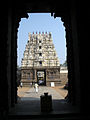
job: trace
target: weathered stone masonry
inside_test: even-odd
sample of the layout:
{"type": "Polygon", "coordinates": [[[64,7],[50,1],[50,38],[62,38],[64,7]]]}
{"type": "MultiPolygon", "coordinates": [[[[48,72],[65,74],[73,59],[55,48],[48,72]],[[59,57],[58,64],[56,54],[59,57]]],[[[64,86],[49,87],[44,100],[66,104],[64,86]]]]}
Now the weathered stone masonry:
{"type": "Polygon", "coordinates": [[[52,39],[51,33],[46,33],[48,32],[44,33],[45,32],[37,34],[37,31],[35,35],[33,31],[33,34],[29,33],[29,37],[24,53],[21,66],[21,80],[25,86],[31,85],[29,84],[32,82],[37,82],[39,83],[41,79],[43,83],[44,81],[44,85],[50,86],[50,83],[53,82],[56,84],[54,85],[59,85],[60,83],[60,63],[56,53],[52,39]],[[43,77],[42,75],[43,73],[43,77]]]}

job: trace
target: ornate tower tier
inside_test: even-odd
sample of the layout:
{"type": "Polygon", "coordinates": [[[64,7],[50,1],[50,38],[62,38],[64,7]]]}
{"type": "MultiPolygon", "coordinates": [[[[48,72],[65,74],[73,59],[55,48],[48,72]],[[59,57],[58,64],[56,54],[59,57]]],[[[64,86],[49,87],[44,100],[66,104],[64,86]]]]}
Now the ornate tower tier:
{"type": "Polygon", "coordinates": [[[39,84],[46,85],[50,85],[51,82],[55,82],[55,84],[58,84],[60,79],[60,63],[58,58],[56,52],[53,42],[51,33],[47,33],[47,31],[45,34],[43,31],[41,35],[40,31],[39,34],[33,32],[33,34],[29,33],[29,36],[26,46],[23,56],[23,58],[21,62],[21,74],[22,72],[21,81],[25,84],[23,85],[28,85],[29,83],[29,86],[32,81],[32,83],[37,82],[39,84]]]}

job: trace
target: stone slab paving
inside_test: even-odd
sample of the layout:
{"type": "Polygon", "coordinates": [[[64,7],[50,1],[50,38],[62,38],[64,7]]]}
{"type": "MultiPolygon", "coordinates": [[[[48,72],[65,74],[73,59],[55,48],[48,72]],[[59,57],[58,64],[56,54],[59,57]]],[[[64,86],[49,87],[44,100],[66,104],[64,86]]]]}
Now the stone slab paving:
{"type": "Polygon", "coordinates": [[[52,95],[52,99],[55,100],[64,99],[63,96],[60,95],[60,93],[58,93],[55,89],[50,87],[40,86],[39,89],[38,93],[35,92],[35,88],[34,87],[30,88],[31,89],[24,93],[26,94],[20,99],[23,100],[40,100],[40,96],[43,95],[44,95],[45,92],[48,92],[49,95],[52,95]]]}
{"type": "Polygon", "coordinates": [[[48,92],[49,95],[52,95],[52,107],[53,111],[51,112],[50,113],[50,114],[54,114],[67,113],[76,111],[76,108],[73,107],[67,103],[65,99],[61,96],[59,92],[57,92],[54,88],[42,86],[39,87],[39,91],[40,92],[36,93],[34,88],[33,87],[31,88],[27,91],[26,91],[24,96],[20,98],[19,103],[18,101],[18,105],[17,103],[16,106],[11,110],[10,114],[15,115],[35,115],[39,114],[38,115],[42,114],[41,112],[41,108],[40,97],[42,94],[43,96],[45,92],[48,92]]]}

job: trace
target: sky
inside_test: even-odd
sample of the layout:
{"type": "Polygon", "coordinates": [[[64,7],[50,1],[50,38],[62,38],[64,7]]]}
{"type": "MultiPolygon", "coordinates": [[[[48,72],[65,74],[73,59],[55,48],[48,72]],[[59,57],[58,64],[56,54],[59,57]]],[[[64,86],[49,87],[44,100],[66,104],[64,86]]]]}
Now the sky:
{"type": "Polygon", "coordinates": [[[63,64],[65,62],[66,58],[66,46],[65,31],[65,26],[64,28],[63,23],[60,18],[60,17],[55,18],[50,16],[52,15],[49,13],[32,13],[28,14],[29,16],[29,17],[27,20],[26,18],[22,18],[20,23],[19,24],[18,33],[17,37],[18,35],[17,45],[18,49],[17,47],[17,62],[18,66],[21,66],[21,61],[23,57],[23,52],[24,54],[26,43],[27,45],[28,38],[28,34],[29,32],[33,33],[34,31],[34,33],[38,32],[36,33],[42,32],[40,33],[44,32],[48,32],[47,33],[51,32],[53,41],[57,54],[58,57],[60,61],[60,64],[63,64]]]}

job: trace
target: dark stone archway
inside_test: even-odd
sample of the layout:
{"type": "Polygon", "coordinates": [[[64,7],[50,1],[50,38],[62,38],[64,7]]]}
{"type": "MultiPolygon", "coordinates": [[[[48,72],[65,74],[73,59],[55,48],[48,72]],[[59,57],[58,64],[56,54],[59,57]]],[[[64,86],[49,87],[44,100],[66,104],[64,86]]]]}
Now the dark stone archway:
{"type": "Polygon", "coordinates": [[[89,113],[88,109],[90,108],[90,99],[89,88],[90,82],[88,78],[89,78],[89,70],[90,66],[89,63],[90,55],[88,54],[89,44],[89,31],[88,26],[90,25],[89,4],[84,1],[84,5],[82,0],[82,2],[73,0],[73,1],[70,0],[66,2],[65,0],[58,2],[53,1],[49,0],[48,2],[42,2],[39,0],[37,2],[33,1],[31,2],[27,0],[22,2],[17,0],[12,3],[13,2],[8,2],[8,4],[3,2],[2,1],[1,6],[4,6],[4,9],[0,7],[1,15],[0,24],[1,28],[0,43],[0,56],[1,54],[0,60],[1,64],[0,69],[0,86],[1,84],[0,91],[0,116],[2,120],[7,114],[7,113],[11,108],[13,106],[17,103],[17,86],[16,79],[17,59],[17,33],[20,20],[24,17],[28,18],[28,17],[27,13],[32,12],[50,12],[52,16],[54,13],[54,17],[61,17],[63,22],[66,29],[67,52],[68,69],[69,71],[68,75],[69,83],[69,93],[68,95],[70,103],[72,103],[78,106],[80,110],[81,108],[81,113],[85,113],[82,115],[85,117],[89,116],[90,111],[89,113]],[[6,13],[3,12],[6,11],[6,13]]]}

